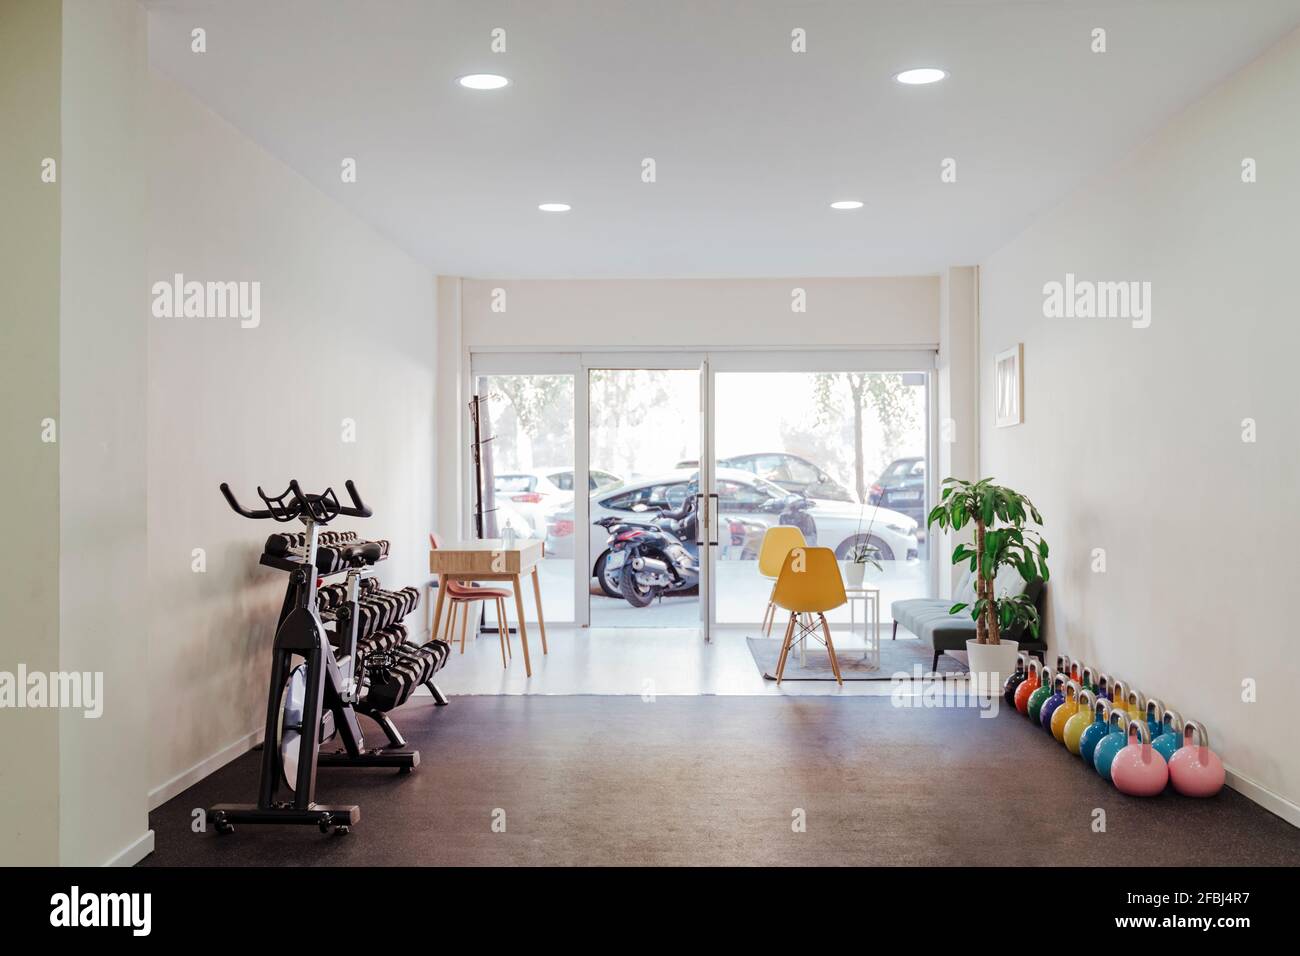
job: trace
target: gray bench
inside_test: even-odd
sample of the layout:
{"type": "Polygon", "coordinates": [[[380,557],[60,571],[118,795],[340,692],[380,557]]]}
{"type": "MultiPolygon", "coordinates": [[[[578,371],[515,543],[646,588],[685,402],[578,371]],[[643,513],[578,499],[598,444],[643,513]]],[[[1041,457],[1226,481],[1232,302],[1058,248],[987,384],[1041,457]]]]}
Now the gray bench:
{"type": "MultiPolygon", "coordinates": [[[[955,614],[948,613],[952,605],[961,602],[972,604],[975,599],[975,574],[966,568],[952,598],[927,598],[899,600],[891,603],[891,615],[894,621],[893,636],[896,640],[899,625],[926,642],[933,652],[932,670],[937,669],[939,656],[947,651],[965,651],[967,641],[976,637],[976,625],[970,616],[969,607],[955,614]]],[[[996,593],[1012,595],[1024,592],[1033,600],[1041,616],[1045,589],[1042,580],[1025,583],[1015,568],[1003,568],[995,581],[996,593]]],[[[1001,634],[1005,639],[1019,641],[1019,651],[1041,655],[1046,651],[1046,641],[1030,639],[1023,626],[1001,634]]]]}

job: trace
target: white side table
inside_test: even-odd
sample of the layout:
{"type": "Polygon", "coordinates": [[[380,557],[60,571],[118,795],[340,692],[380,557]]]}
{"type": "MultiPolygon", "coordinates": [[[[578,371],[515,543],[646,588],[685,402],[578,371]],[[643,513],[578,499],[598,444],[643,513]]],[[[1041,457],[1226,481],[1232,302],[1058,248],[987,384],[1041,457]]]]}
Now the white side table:
{"type": "Polygon", "coordinates": [[[856,633],[856,603],[860,601],[863,605],[863,632],[865,648],[862,660],[866,670],[875,670],[880,668],[880,607],[881,593],[879,588],[864,585],[856,588],[846,588],[851,617],[850,626],[850,633],[856,633]]]}

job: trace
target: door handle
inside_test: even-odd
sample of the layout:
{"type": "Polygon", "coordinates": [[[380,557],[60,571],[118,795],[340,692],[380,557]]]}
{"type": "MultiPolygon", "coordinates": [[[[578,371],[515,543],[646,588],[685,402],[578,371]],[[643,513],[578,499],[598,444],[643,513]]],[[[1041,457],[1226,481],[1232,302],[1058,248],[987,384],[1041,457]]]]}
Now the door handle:
{"type": "Polygon", "coordinates": [[[716,514],[715,509],[720,510],[720,499],[717,493],[700,493],[695,496],[699,501],[697,523],[697,530],[695,543],[698,547],[711,546],[718,546],[717,533],[717,527],[713,520],[716,514]],[[710,507],[709,499],[714,499],[714,507],[710,507]],[[706,532],[701,541],[701,528],[706,532]],[[709,541],[710,536],[715,540],[709,541]],[[712,529],[712,534],[707,533],[712,529]]]}

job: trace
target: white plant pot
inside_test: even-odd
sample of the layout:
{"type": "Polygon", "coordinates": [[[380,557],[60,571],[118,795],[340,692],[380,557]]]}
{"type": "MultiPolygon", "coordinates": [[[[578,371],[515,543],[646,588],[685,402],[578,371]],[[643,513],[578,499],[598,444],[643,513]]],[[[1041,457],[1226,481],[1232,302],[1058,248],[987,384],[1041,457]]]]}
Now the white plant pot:
{"type": "Polygon", "coordinates": [[[999,644],[980,644],[975,640],[967,640],[966,645],[970,674],[976,689],[981,694],[996,695],[1000,693],[1004,682],[1014,671],[1018,649],[1018,641],[1001,640],[999,644]]]}
{"type": "Polygon", "coordinates": [[[850,589],[859,588],[863,585],[866,564],[849,561],[844,563],[844,574],[845,586],[850,589]]]}

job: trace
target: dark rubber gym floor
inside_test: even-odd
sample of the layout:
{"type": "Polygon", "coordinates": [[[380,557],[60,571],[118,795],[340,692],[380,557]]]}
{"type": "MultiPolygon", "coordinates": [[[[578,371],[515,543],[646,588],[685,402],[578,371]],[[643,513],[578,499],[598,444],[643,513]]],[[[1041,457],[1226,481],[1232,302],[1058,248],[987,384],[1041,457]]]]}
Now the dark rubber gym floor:
{"type": "MultiPolygon", "coordinates": [[[[361,805],[361,820],[351,834],[323,836],[316,828],[238,826],[234,834],[191,833],[191,811],[218,802],[250,802],[256,793],[258,753],[247,754],[150,814],[157,848],[143,865],[500,865],[504,864],[853,865],[1300,865],[1300,831],[1228,789],[1212,800],[1124,797],[1028,720],[1005,710],[990,720],[969,709],[894,708],[887,697],[687,697],[505,696],[455,698],[445,709],[420,696],[393,715],[423,762],[409,777],[388,771],[320,770],[317,800],[361,805]],[[806,812],[806,832],[791,831],[796,807],[806,812]],[[1097,807],[1105,811],[1106,833],[1092,830],[1097,807]],[[505,833],[491,829],[495,811],[504,811],[505,833]]],[[[381,739],[371,723],[362,719],[370,741],[381,739]]]]}

